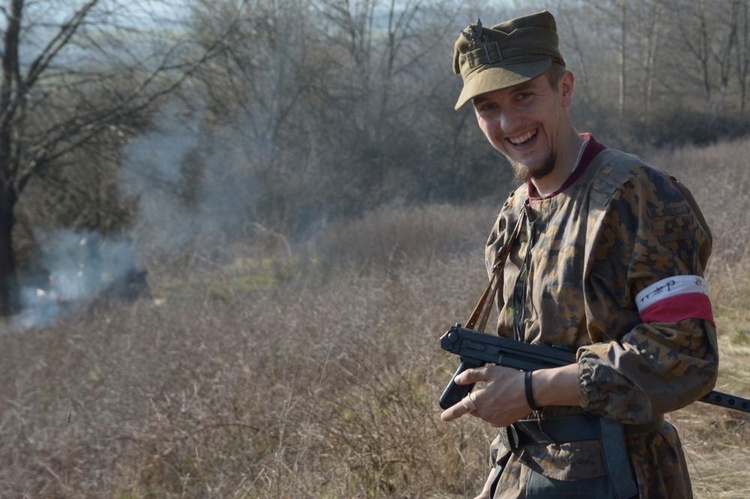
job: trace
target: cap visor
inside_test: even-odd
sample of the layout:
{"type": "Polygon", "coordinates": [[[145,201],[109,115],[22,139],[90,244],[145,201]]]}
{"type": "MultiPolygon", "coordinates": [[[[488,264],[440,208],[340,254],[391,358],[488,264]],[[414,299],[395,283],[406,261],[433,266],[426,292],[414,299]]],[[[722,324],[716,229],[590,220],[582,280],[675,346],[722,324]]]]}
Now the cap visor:
{"type": "Polygon", "coordinates": [[[459,109],[467,102],[477,96],[486,93],[511,87],[526,82],[539,76],[547,70],[551,65],[551,61],[548,57],[543,60],[512,65],[507,65],[502,67],[496,66],[489,66],[472,75],[470,79],[464,83],[461,93],[455,106],[455,110],[459,109]]]}

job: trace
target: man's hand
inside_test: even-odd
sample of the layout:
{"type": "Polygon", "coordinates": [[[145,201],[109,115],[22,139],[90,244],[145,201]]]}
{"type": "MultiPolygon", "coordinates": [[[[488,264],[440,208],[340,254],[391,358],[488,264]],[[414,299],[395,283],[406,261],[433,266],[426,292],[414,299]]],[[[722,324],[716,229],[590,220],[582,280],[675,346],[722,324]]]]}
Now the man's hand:
{"type": "MultiPolygon", "coordinates": [[[[504,427],[528,415],[531,411],[526,399],[524,379],[524,373],[515,369],[493,365],[487,365],[480,368],[466,370],[454,379],[457,384],[464,385],[479,383],[470,394],[466,403],[458,403],[444,411],[441,415],[442,421],[451,421],[469,413],[482,419],[494,427],[504,427]]],[[[548,405],[565,405],[574,406],[583,404],[583,398],[579,385],[578,364],[571,364],[563,367],[537,370],[533,375],[533,396],[537,406],[542,407],[548,405]]]]}
{"type": "Polygon", "coordinates": [[[473,383],[479,383],[469,395],[471,402],[465,403],[458,403],[444,411],[441,415],[442,421],[451,421],[469,413],[484,420],[493,426],[498,427],[506,426],[529,414],[531,410],[525,398],[524,375],[522,371],[495,365],[487,365],[480,368],[466,370],[454,379],[457,384],[466,385],[473,383]],[[470,411],[472,401],[475,409],[470,411]]]}

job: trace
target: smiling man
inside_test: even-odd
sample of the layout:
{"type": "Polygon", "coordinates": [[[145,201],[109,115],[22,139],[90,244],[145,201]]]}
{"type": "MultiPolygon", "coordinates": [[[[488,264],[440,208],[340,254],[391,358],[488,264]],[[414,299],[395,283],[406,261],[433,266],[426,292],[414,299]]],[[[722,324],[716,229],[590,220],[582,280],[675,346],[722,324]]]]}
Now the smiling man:
{"type": "Polygon", "coordinates": [[[465,371],[455,379],[458,384],[478,383],[467,398],[442,413],[445,422],[469,414],[501,429],[492,446],[493,468],[479,498],[543,498],[552,497],[601,498],[690,498],[692,490],[679,435],[662,415],[690,404],[714,388],[718,367],[716,334],[707,286],[702,276],[711,251],[711,234],[690,193],[678,182],[634,156],[604,146],[589,134],[578,134],[569,115],[576,80],[559,53],[555,19],[546,11],[485,27],[479,21],[462,31],[454,47],[454,69],[465,83],[455,108],[471,103],[479,126],[491,145],[506,157],[524,184],[507,199],[486,243],[487,274],[501,283],[495,298],[498,311],[497,334],[519,341],[564,347],[576,352],[576,364],[526,373],[493,365],[465,371]]]}

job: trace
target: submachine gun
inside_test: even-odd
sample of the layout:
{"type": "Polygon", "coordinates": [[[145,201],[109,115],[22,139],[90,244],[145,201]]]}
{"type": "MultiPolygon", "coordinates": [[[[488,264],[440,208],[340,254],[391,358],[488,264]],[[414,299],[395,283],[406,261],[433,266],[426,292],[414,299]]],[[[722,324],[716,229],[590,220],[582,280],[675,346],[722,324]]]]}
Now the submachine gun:
{"type": "MultiPolygon", "coordinates": [[[[475,331],[456,324],[447,331],[440,339],[441,348],[460,356],[460,364],[439,399],[441,408],[447,409],[463,399],[472,389],[474,385],[459,385],[454,382],[457,375],[470,368],[477,368],[489,363],[526,371],[564,366],[576,362],[576,353],[562,347],[530,344],[475,331]]],[[[750,399],[715,391],[711,392],[698,400],[706,403],[750,413],[750,399]]]]}

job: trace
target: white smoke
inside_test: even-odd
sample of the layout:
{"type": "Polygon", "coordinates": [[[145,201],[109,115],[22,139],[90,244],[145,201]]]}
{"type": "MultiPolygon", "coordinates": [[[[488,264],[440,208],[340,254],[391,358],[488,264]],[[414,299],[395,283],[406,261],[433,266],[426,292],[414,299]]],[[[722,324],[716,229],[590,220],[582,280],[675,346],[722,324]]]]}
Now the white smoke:
{"type": "Polygon", "coordinates": [[[251,216],[248,207],[254,197],[252,173],[249,167],[241,128],[206,129],[204,113],[200,110],[188,113],[174,105],[167,105],[157,118],[153,130],[130,143],[126,151],[126,161],[121,171],[120,188],[124,197],[138,200],[139,221],[136,228],[138,241],[145,247],[158,249],[160,254],[173,254],[188,250],[210,251],[221,247],[234,235],[247,233],[251,216]]]}
{"type": "Polygon", "coordinates": [[[12,327],[23,330],[30,328],[50,326],[61,313],[80,309],[120,285],[118,292],[122,292],[124,281],[139,273],[132,246],[127,238],[108,237],[104,238],[93,232],[78,232],[61,230],[48,232],[38,230],[35,235],[40,247],[38,265],[47,270],[47,281],[33,286],[24,287],[21,292],[22,312],[12,319],[12,327]]]}
{"type": "Polygon", "coordinates": [[[139,238],[145,240],[152,246],[159,247],[167,251],[175,251],[184,246],[191,233],[191,227],[194,223],[194,215],[189,213],[180,197],[180,193],[184,188],[184,175],[182,166],[186,158],[197,146],[197,136],[195,120],[184,120],[174,106],[167,106],[157,119],[153,130],[131,142],[126,149],[125,162],[120,171],[120,191],[124,197],[137,199],[139,220],[138,227],[139,238]]]}
{"type": "Polygon", "coordinates": [[[40,248],[40,257],[35,266],[45,269],[46,281],[23,289],[23,312],[13,321],[17,328],[46,327],[67,310],[78,309],[90,303],[121,280],[138,272],[147,256],[143,253],[157,249],[160,255],[175,254],[186,249],[221,250],[229,234],[235,235],[247,230],[248,224],[242,208],[253,195],[251,175],[245,167],[247,160],[241,146],[240,131],[234,129],[216,130],[211,138],[202,135],[203,117],[201,112],[187,113],[175,106],[167,105],[159,115],[151,131],[131,141],[125,149],[119,180],[120,195],[126,199],[138,201],[138,219],[128,235],[104,236],[90,232],[66,231],[47,232],[37,231],[34,236],[40,248]],[[200,140],[211,140],[223,144],[200,161],[193,156],[200,148],[200,140]],[[199,177],[190,179],[190,166],[194,167],[199,177]]]}

